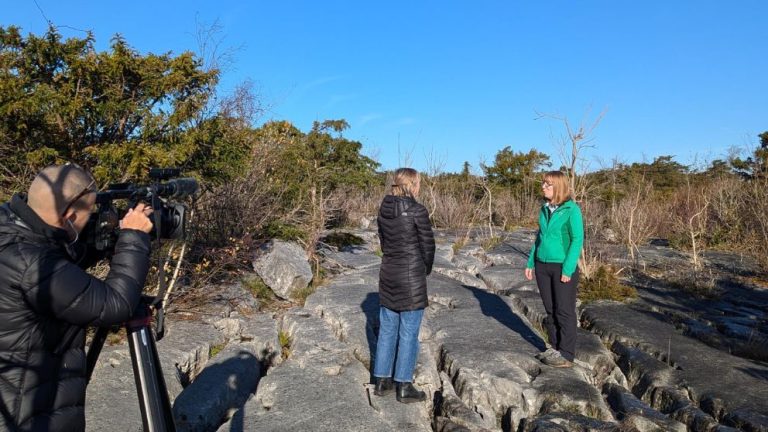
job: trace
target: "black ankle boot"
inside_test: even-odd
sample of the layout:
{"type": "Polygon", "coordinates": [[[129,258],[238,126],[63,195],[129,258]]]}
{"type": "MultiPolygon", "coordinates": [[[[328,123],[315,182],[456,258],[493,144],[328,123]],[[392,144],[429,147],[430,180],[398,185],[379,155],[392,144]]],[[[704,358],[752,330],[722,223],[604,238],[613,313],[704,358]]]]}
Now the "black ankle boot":
{"type": "Polygon", "coordinates": [[[409,382],[396,382],[396,398],[399,402],[406,403],[410,403],[423,401],[427,398],[425,392],[417,389],[409,382]]]}
{"type": "Polygon", "coordinates": [[[375,385],[374,394],[378,396],[383,396],[391,393],[394,389],[394,385],[392,377],[387,378],[383,378],[375,377],[375,385]]]}

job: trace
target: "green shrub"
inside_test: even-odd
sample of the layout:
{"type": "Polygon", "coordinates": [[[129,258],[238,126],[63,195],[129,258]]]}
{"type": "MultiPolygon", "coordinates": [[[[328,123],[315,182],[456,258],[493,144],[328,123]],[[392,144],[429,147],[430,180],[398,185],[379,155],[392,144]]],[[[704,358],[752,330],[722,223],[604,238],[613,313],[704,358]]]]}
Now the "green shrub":
{"type": "Polygon", "coordinates": [[[266,307],[272,304],[276,299],[276,298],[273,292],[263,281],[260,277],[253,275],[253,276],[243,281],[243,285],[260,301],[260,307],[266,307]]]}
{"type": "Polygon", "coordinates": [[[212,358],[222,351],[223,349],[226,345],[225,343],[222,343],[211,346],[209,349],[209,358],[212,358]]]}
{"type": "Polygon", "coordinates": [[[344,232],[334,232],[325,237],[320,240],[329,245],[334,246],[340,249],[344,247],[351,246],[359,246],[365,244],[365,240],[362,238],[353,234],[344,232]]]}
{"type": "Polygon", "coordinates": [[[284,360],[289,357],[291,353],[290,349],[292,341],[290,336],[288,333],[281,330],[278,334],[278,339],[281,349],[281,355],[284,360]]]}
{"type": "Polygon", "coordinates": [[[612,266],[601,264],[593,273],[590,278],[583,278],[579,285],[579,291],[578,296],[583,302],[587,302],[599,300],[625,301],[629,299],[637,297],[637,292],[633,287],[627,286],[622,284],[617,277],[617,273],[612,266]]]}
{"type": "Polygon", "coordinates": [[[271,238],[291,241],[292,240],[306,240],[307,236],[306,232],[299,228],[293,225],[278,221],[272,221],[264,227],[264,233],[267,237],[271,238]]]}

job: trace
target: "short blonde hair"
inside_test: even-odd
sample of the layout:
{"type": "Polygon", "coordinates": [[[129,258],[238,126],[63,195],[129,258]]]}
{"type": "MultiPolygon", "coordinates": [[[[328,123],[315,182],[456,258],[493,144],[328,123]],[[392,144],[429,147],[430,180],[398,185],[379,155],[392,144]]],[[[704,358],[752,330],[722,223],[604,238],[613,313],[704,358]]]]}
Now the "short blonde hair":
{"type": "Polygon", "coordinates": [[[572,193],[568,179],[566,175],[560,171],[551,171],[544,174],[544,181],[552,185],[553,189],[553,195],[550,201],[551,204],[559,205],[572,198],[572,193]]]}
{"type": "Polygon", "coordinates": [[[418,171],[412,168],[403,167],[405,168],[400,168],[395,171],[393,177],[391,184],[392,195],[399,196],[408,196],[413,197],[416,186],[420,183],[420,176],[418,171]]]}

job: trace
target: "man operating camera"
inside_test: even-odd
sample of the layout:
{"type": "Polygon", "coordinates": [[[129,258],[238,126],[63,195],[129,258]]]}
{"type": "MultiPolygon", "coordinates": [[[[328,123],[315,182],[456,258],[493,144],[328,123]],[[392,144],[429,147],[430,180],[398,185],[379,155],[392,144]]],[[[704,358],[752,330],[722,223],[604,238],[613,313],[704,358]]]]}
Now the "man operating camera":
{"type": "Polygon", "coordinates": [[[81,261],[74,246],[88,221],[96,200],[97,188],[93,176],[75,164],[45,167],[33,180],[27,194],[17,194],[0,207],[0,425],[0,429],[16,431],[76,431],[85,429],[84,403],[86,386],[85,331],[88,326],[106,326],[127,321],[137,307],[149,267],[151,208],[139,203],[122,218],[120,234],[111,259],[110,270],[104,281],[89,275],[77,263],[81,261]]]}

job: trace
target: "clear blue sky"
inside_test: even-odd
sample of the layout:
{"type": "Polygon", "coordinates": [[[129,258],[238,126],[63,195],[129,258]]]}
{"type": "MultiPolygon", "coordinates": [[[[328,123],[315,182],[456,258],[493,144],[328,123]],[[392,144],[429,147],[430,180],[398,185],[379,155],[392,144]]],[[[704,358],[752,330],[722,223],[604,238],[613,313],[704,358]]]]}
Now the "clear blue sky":
{"type": "Polygon", "coordinates": [[[576,125],[591,106],[590,119],[607,109],[588,154],[593,169],[615,157],[629,163],[672,153],[682,162],[722,157],[730,146],[755,148],[758,134],[768,129],[768,0],[622,1],[611,0],[487,1],[266,1],[135,0],[130,2],[102,1],[5,0],[0,25],[19,25],[24,33],[42,34],[47,26],[43,13],[68,36],[83,36],[77,29],[93,30],[100,50],[108,47],[110,37],[119,32],[139,52],[197,51],[196,28],[218,22],[222,27],[220,49],[235,48],[233,61],[223,73],[221,86],[224,92],[243,80],[252,80],[269,110],[259,121],[285,118],[306,132],[314,120],[345,118],[352,126],[345,136],[362,141],[365,151],[389,170],[408,160],[418,169],[426,169],[431,162],[442,162],[445,171],[458,171],[466,160],[477,170],[480,160],[492,161],[496,153],[507,145],[520,152],[533,148],[551,155],[558,166],[557,138],[565,132],[558,121],[536,119],[536,111],[567,116],[576,125]]]}

